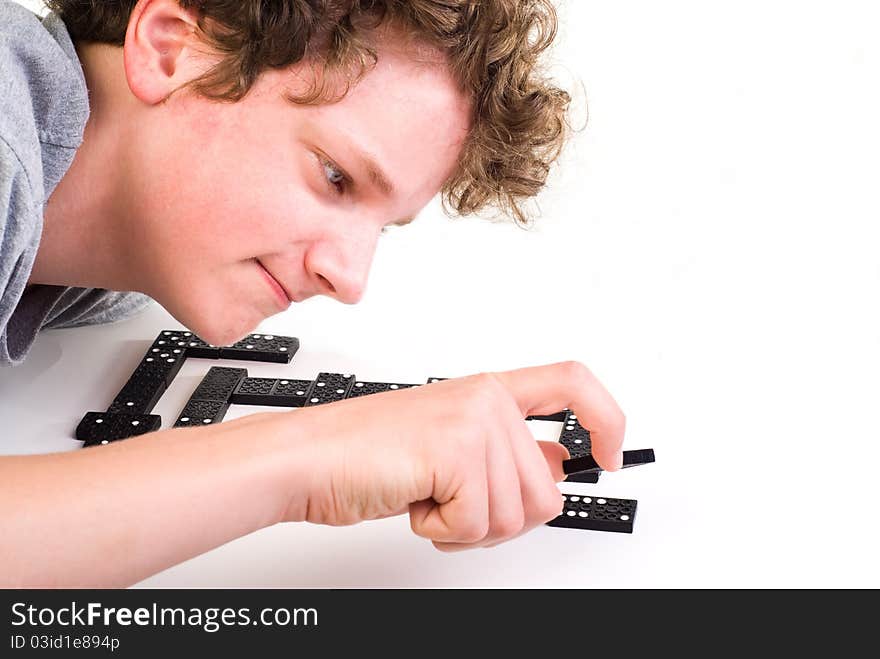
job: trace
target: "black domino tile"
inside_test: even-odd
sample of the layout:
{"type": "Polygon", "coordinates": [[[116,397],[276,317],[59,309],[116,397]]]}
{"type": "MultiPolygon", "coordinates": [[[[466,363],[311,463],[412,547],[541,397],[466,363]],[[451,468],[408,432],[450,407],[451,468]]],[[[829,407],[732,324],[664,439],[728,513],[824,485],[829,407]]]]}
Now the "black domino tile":
{"type": "Polygon", "coordinates": [[[582,473],[578,473],[569,475],[565,478],[565,482],[588,483],[598,483],[599,479],[599,473],[593,473],[586,472],[582,473]]]}
{"type": "Polygon", "coordinates": [[[197,336],[189,333],[184,333],[188,335],[186,338],[186,358],[220,359],[221,353],[221,349],[217,346],[209,344],[197,336]]]}
{"type": "Polygon", "coordinates": [[[238,384],[249,375],[246,368],[211,367],[194,392],[176,421],[173,427],[188,427],[210,425],[222,421],[230,405],[230,399],[238,384]]]}
{"type": "Polygon", "coordinates": [[[544,415],[533,415],[526,417],[526,421],[534,421],[532,420],[542,421],[563,422],[566,418],[568,410],[564,410],[554,414],[544,415]]]}
{"type": "Polygon", "coordinates": [[[304,404],[305,407],[321,404],[330,403],[345,399],[349,394],[356,380],[355,375],[347,375],[332,373],[319,373],[307,398],[304,404]]]}
{"type": "MultiPolygon", "coordinates": [[[[571,458],[577,458],[591,454],[591,442],[589,430],[582,427],[578,421],[576,416],[572,411],[568,410],[565,415],[559,440],[568,450],[571,458]]],[[[579,473],[570,475],[564,480],[568,482],[589,483],[599,483],[599,473],[579,473]]]]}
{"type": "Polygon", "coordinates": [[[623,452],[623,457],[622,468],[629,468],[631,467],[654,463],[656,459],[654,449],[640,449],[636,450],[628,450],[623,452]]]}
{"type": "Polygon", "coordinates": [[[591,440],[589,430],[583,428],[577,420],[576,415],[569,410],[565,416],[559,440],[568,450],[572,458],[591,454],[591,440]]]}
{"type": "Polygon", "coordinates": [[[429,384],[447,380],[448,378],[433,377],[429,377],[426,382],[426,384],[429,384]]]}
{"type": "Polygon", "coordinates": [[[353,386],[348,396],[350,398],[354,398],[383,392],[410,388],[418,385],[411,384],[393,383],[369,382],[356,381],[353,386]]]}
{"type": "Polygon", "coordinates": [[[299,340],[294,337],[260,334],[252,334],[231,346],[220,348],[220,358],[242,360],[282,363],[289,363],[293,356],[299,348],[299,340]]]}
{"type": "Polygon", "coordinates": [[[143,377],[138,378],[132,377],[113,400],[107,411],[111,413],[144,414],[150,413],[166,390],[166,383],[164,378],[160,377],[147,378],[143,377]]]}
{"type": "Polygon", "coordinates": [[[636,512],[637,504],[636,500],[566,494],[562,494],[564,505],[561,515],[546,524],[550,526],[556,527],[626,533],[632,533],[636,512]]]}
{"type": "Polygon", "coordinates": [[[148,378],[155,376],[160,376],[165,380],[166,386],[170,386],[186,359],[186,349],[167,345],[163,346],[154,342],[134,371],[131,380],[139,377],[148,378]]]}
{"type": "Polygon", "coordinates": [[[190,398],[191,401],[216,401],[224,403],[228,403],[239,382],[248,376],[248,370],[243,368],[211,367],[206,375],[197,387],[190,398]]]}
{"type": "Polygon", "coordinates": [[[192,333],[184,330],[162,330],[152,344],[151,349],[179,351],[175,353],[183,357],[188,348],[188,344],[196,338],[192,333]]]}
{"type": "Polygon", "coordinates": [[[272,399],[271,405],[289,407],[303,407],[314,385],[314,381],[300,380],[279,379],[273,392],[272,399]]]}
{"type": "Polygon", "coordinates": [[[229,403],[215,400],[193,400],[191,399],[183,409],[174,425],[175,428],[184,427],[193,427],[209,425],[218,423],[222,421],[229,407],[229,403]]]}
{"type": "MultiPolygon", "coordinates": [[[[563,461],[563,471],[567,474],[571,474],[587,472],[598,472],[602,470],[592,455],[587,455],[576,458],[573,458],[563,461]]],[[[655,453],[653,449],[640,449],[636,450],[629,450],[623,451],[622,469],[651,464],[655,462],[655,453]]]]}
{"type": "Polygon", "coordinates": [[[283,407],[304,407],[307,395],[313,385],[312,381],[281,379],[259,378],[244,378],[238,385],[232,395],[230,402],[234,404],[255,405],[283,407]]]}
{"type": "Polygon", "coordinates": [[[85,442],[84,447],[102,445],[159,430],[161,423],[161,419],[158,415],[113,413],[103,412],[89,412],[83,418],[77,427],[75,434],[76,439],[85,442]]]}
{"type": "Polygon", "coordinates": [[[150,348],[129,379],[119,392],[108,408],[108,412],[138,414],[148,414],[152,410],[180,369],[185,359],[183,355],[184,351],[163,346],[150,348]]]}
{"type": "Polygon", "coordinates": [[[250,405],[268,405],[272,403],[266,402],[272,398],[272,393],[278,383],[278,379],[270,378],[252,378],[248,377],[241,380],[236,387],[231,396],[230,401],[233,404],[250,405]]]}

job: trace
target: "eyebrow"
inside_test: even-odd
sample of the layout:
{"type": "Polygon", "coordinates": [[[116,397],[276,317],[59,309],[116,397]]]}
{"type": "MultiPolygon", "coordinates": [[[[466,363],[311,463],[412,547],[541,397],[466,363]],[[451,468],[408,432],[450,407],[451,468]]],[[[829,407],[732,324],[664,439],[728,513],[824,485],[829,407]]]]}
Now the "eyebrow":
{"type": "MultiPolygon", "coordinates": [[[[375,159],[355,145],[349,147],[354,158],[366,173],[369,181],[387,198],[393,197],[396,191],[396,189],[375,159]]],[[[415,219],[415,215],[389,224],[388,226],[394,226],[401,227],[411,224],[415,219]]]]}
{"type": "Polygon", "coordinates": [[[395,189],[388,177],[374,159],[367,154],[361,151],[356,147],[352,147],[354,155],[361,167],[366,173],[369,180],[384,196],[389,197],[394,195],[395,189]]]}

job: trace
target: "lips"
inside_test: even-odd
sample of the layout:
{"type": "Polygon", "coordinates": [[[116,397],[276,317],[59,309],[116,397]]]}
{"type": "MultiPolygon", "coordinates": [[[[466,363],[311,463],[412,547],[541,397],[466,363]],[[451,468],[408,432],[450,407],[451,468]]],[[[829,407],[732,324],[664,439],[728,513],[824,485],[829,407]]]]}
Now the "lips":
{"type": "Polygon", "coordinates": [[[255,261],[262,271],[265,279],[275,294],[283,308],[285,309],[290,306],[291,302],[295,301],[287,292],[283,286],[257,258],[255,261]]]}

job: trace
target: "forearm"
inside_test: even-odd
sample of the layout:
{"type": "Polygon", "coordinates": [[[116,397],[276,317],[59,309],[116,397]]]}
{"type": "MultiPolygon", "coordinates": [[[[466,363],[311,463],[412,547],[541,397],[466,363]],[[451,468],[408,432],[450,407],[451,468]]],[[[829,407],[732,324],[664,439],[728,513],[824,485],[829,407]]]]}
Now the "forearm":
{"type": "Polygon", "coordinates": [[[295,483],[302,482],[295,457],[301,440],[293,419],[277,425],[264,414],[205,428],[164,431],[98,448],[59,454],[0,458],[0,522],[4,531],[0,543],[0,562],[4,586],[125,586],[231,540],[279,521],[288,507],[295,483]]]}

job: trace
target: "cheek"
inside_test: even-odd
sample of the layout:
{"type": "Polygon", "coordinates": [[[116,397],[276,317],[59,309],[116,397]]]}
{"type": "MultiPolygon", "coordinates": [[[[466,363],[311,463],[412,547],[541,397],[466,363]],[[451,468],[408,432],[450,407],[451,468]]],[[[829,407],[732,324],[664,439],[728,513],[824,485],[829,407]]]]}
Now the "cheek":
{"type": "Polygon", "coordinates": [[[284,228],[292,209],[301,206],[301,196],[285,178],[281,167],[267,165],[270,155],[239,139],[227,139],[192,145],[170,160],[152,195],[154,207],[151,213],[154,217],[163,242],[178,244],[184,254],[203,263],[219,263],[249,259],[267,251],[284,239],[284,228]]]}
{"type": "MultiPolygon", "coordinates": [[[[167,259],[169,252],[181,263],[173,273],[189,277],[219,276],[224,268],[230,271],[235,264],[270,253],[293,254],[292,243],[313,240],[324,225],[312,179],[306,179],[309,163],[304,161],[304,149],[292,139],[289,123],[283,122],[270,104],[263,104],[258,99],[253,102],[246,101],[236,104],[217,104],[191,100],[182,102],[183,107],[168,108],[169,113],[152,128],[148,147],[149,171],[142,172],[149,184],[142,207],[149,230],[148,241],[152,257],[167,259]]],[[[135,186],[144,184],[135,178],[135,186]]]]}

